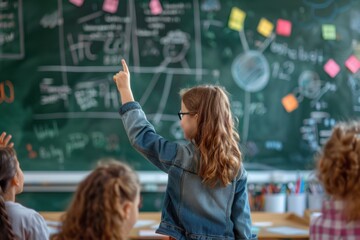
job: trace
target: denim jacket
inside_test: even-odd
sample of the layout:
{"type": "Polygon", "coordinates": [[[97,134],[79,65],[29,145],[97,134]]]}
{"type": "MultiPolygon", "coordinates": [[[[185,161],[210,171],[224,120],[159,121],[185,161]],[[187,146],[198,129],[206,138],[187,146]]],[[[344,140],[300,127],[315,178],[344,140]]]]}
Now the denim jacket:
{"type": "Polygon", "coordinates": [[[129,139],[133,147],[158,168],[168,174],[168,180],[162,212],[162,219],[157,232],[174,238],[178,240],[187,239],[212,240],[231,239],[256,239],[256,235],[251,234],[251,219],[247,191],[247,173],[242,166],[241,171],[233,182],[226,187],[218,186],[211,188],[203,183],[197,172],[196,164],[199,158],[199,154],[193,143],[183,144],[169,141],[157,134],[153,127],[148,121],[138,102],[130,102],[125,104],[120,108],[119,112],[129,139]]]}

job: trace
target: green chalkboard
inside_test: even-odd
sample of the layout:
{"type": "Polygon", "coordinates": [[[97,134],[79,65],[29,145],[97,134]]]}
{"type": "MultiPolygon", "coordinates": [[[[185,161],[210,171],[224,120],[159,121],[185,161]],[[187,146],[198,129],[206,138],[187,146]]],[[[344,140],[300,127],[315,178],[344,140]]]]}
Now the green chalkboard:
{"type": "Polygon", "coordinates": [[[112,80],[113,74],[119,70],[120,59],[125,58],[128,62],[132,76],[132,84],[135,96],[160,134],[173,141],[182,141],[183,137],[176,114],[180,107],[178,92],[181,88],[207,83],[223,85],[231,95],[232,109],[239,122],[238,127],[247,168],[251,170],[292,169],[313,169],[313,155],[319,150],[334,124],[339,121],[358,117],[360,109],[360,75],[358,70],[360,55],[360,1],[356,0],[255,0],[249,1],[191,0],[187,1],[173,0],[120,1],[114,0],[60,0],[42,1],[0,0],[0,131],[11,132],[23,170],[56,171],[90,170],[100,157],[113,157],[127,161],[138,170],[151,170],[155,169],[130,146],[117,112],[119,107],[118,94],[112,80]]]}

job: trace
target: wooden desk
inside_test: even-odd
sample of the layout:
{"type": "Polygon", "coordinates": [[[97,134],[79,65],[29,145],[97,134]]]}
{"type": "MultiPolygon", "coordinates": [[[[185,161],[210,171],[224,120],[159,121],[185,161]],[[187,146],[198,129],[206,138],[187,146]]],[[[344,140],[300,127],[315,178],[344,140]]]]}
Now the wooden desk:
{"type": "MultiPolygon", "coordinates": [[[[307,219],[299,217],[291,213],[277,213],[255,212],[251,212],[254,227],[259,229],[258,233],[258,239],[261,240],[289,239],[295,239],[299,240],[302,239],[309,239],[308,228],[309,230],[309,222],[307,219]],[[275,227],[290,227],[304,230],[307,232],[302,234],[291,235],[276,233],[269,231],[269,228],[273,228],[275,227]]],[[[159,224],[160,220],[160,212],[141,212],[139,216],[139,222],[141,226],[133,228],[129,235],[129,239],[169,239],[166,237],[161,235],[155,236],[151,234],[155,231],[155,227],[159,224]],[[143,234],[148,236],[139,236],[143,234]]],[[[61,212],[39,212],[46,220],[51,221],[59,221],[60,217],[63,213],[61,212]]]]}
{"type": "Polygon", "coordinates": [[[259,239],[264,239],[268,240],[273,239],[309,239],[309,222],[305,219],[294,214],[290,213],[276,213],[256,212],[252,212],[251,215],[252,217],[253,227],[260,229],[257,234],[259,239]],[[298,229],[305,230],[306,232],[299,234],[293,235],[295,234],[287,234],[275,233],[269,230],[272,228],[276,228],[277,227],[288,227],[298,229]]]}

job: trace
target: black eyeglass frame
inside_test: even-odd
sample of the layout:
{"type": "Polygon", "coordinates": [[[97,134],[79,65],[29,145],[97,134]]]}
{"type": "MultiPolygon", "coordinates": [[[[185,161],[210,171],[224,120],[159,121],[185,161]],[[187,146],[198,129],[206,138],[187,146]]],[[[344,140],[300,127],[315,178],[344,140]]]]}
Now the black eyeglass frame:
{"type": "Polygon", "coordinates": [[[195,112],[183,112],[179,111],[178,114],[179,119],[182,120],[184,114],[185,115],[193,115],[197,113],[195,112]]]}

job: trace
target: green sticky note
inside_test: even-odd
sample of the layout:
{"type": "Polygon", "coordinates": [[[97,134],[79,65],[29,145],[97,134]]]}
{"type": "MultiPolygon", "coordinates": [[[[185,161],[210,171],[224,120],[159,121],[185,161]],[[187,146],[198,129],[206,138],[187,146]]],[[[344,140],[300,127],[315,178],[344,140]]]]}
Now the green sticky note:
{"type": "Polygon", "coordinates": [[[323,26],[322,24],[322,35],[325,40],[336,40],[336,29],[335,25],[328,24],[324,24],[323,26]]]}

